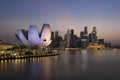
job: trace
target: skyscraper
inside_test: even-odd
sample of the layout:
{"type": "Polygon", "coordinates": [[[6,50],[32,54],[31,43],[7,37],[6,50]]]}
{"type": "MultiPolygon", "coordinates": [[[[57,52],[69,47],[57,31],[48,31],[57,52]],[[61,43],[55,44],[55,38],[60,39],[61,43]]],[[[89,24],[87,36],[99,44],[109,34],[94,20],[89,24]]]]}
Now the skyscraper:
{"type": "Polygon", "coordinates": [[[51,41],[50,47],[53,48],[54,47],[55,39],[54,33],[55,32],[51,31],[51,37],[52,43],[51,41]]]}
{"type": "Polygon", "coordinates": [[[55,40],[58,36],[59,35],[58,31],[55,31],[55,38],[54,36],[55,40]]]}
{"type": "Polygon", "coordinates": [[[69,28],[67,31],[67,47],[70,47],[71,35],[69,28]]]}
{"type": "Polygon", "coordinates": [[[104,39],[98,39],[98,44],[104,44],[104,39]]]}
{"type": "Polygon", "coordinates": [[[87,26],[85,26],[84,29],[84,33],[85,35],[88,34],[87,26]]]}
{"type": "Polygon", "coordinates": [[[92,39],[88,41],[91,41],[92,44],[97,44],[97,32],[96,27],[93,27],[93,28],[92,32],[90,37],[89,35],[90,38],[88,39],[92,39]]]}
{"type": "Polygon", "coordinates": [[[74,43],[74,29],[71,29],[70,32],[70,37],[71,35],[70,40],[70,47],[73,47],[74,43]]]}
{"type": "Polygon", "coordinates": [[[74,34],[74,29],[71,29],[71,36],[75,35],[74,34]]]}
{"type": "Polygon", "coordinates": [[[51,31],[51,40],[54,40],[54,33],[55,32],[51,31]]]}
{"type": "Polygon", "coordinates": [[[80,35],[81,47],[87,47],[88,43],[88,33],[87,26],[85,26],[84,29],[84,31],[80,32],[80,35]]]}
{"type": "Polygon", "coordinates": [[[85,35],[84,31],[81,31],[80,34],[80,39],[83,39],[84,37],[84,33],[85,35]]]}

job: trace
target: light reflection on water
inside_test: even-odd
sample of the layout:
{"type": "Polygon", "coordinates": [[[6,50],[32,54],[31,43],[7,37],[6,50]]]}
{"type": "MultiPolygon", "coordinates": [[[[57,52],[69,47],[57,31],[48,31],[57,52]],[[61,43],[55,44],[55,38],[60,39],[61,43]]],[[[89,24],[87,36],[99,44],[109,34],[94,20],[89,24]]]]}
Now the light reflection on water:
{"type": "Polygon", "coordinates": [[[56,56],[46,57],[35,58],[25,59],[7,60],[1,60],[0,63],[0,80],[38,80],[61,80],[65,79],[74,80],[116,80],[120,79],[119,74],[120,76],[120,50],[116,51],[110,50],[82,50],[78,51],[70,50],[61,51],[60,55],[56,56]]]}

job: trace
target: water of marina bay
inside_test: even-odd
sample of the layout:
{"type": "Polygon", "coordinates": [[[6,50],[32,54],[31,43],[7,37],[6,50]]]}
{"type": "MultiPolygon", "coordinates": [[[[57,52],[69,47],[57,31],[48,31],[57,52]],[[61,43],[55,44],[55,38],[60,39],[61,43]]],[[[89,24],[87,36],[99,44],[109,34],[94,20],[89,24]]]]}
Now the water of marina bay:
{"type": "Polygon", "coordinates": [[[0,63],[0,80],[120,80],[120,50],[61,50],[60,53],[60,55],[47,57],[25,59],[7,60],[1,60],[0,63]]]}

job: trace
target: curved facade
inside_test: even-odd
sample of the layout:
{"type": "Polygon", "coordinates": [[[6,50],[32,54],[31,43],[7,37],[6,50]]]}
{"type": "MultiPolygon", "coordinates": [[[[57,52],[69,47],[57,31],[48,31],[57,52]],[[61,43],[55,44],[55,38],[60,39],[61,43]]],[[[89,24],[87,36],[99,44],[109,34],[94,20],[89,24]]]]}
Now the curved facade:
{"type": "Polygon", "coordinates": [[[40,43],[39,33],[36,25],[30,25],[29,27],[28,34],[28,38],[29,42],[33,45],[39,45],[40,43]]]}
{"type": "Polygon", "coordinates": [[[42,29],[40,35],[40,39],[41,45],[45,45],[46,46],[50,44],[51,42],[51,32],[50,25],[48,24],[43,24],[42,29]]]}
{"type": "Polygon", "coordinates": [[[21,29],[20,28],[17,32],[18,37],[20,40],[22,42],[26,45],[28,45],[29,42],[23,33],[23,30],[21,29]]]}
{"type": "Polygon", "coordinates": [[[36,25],[30,25],[29,28],[27,36],[25,36],[21,29],[19,30],[18,30],[17,34],[20,40],[26,45],[28,45],[28,43],[32,45],[37,45],[44,46],[48,46],[51,42],[51,32],[50,25],[48,24],[43,24],[42,29],[40,33],[40,35],[38,29],[36,25]]]}

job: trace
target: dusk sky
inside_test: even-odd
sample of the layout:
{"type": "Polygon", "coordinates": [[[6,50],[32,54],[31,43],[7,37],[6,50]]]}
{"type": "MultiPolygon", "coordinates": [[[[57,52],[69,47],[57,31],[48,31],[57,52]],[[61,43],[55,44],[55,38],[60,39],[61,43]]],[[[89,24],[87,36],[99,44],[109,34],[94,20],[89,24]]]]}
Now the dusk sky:
{"type": "Polygon", "coordinates": [[[80,31],[83,31],[84,27],[87,26],[88,26],[89,34],[92,30],[92,27],[96,25],[98,38],[104,38],[106,42],[107,41],[116,42],[120,42],[120,0],[0,0],[0,39],[5,41],[15,43],[18,41],[14,35],[17,31],[17,29],[21,29],[22,28],[27,30],[29,25],[36,25],[39,27],[39,31],[41,30],[43,23],[47,23],[50,24],[52,30],[54,31],[58,30],[60,35],[63,37],[65,33],[66,33],[68,28],[70,29],[74,29],[75,34],[78,36],[80,35],[80,31]]]}

